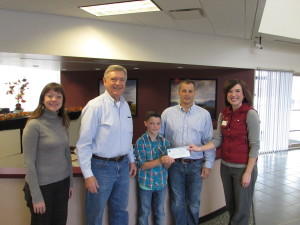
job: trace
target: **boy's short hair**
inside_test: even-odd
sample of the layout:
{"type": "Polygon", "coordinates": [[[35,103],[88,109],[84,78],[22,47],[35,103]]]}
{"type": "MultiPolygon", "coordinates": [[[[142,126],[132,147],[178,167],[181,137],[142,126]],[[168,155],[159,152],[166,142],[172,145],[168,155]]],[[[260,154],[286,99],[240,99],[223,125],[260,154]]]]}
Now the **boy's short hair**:
{"type": "Polygon", "coordinates": [[[148,111],[147,113],[146,111],[145,120],[146,121],[147,121],[152,117],[160,118],[161,120],[161,114],[155,111],[148,111]]]}

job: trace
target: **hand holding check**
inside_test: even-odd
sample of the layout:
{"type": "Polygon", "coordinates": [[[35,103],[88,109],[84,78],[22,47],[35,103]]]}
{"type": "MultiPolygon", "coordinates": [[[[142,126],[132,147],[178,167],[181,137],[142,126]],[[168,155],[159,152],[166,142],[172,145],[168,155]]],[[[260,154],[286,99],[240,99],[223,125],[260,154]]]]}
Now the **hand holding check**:
{"type": "Polygon", "coordinates": [[[202,151],[201,148],[201,146],[199,147],[193,144],[190,144],[187,149],[187,150],[192,151],[193,151],[197,152],[202,151]]]}
{"type": "Polygon", "coordinates": [[[182,158],[191,156],[190,155],[190,151],[187,150],[187,147],[189,146],[184,146],[186,147],[181,147],[171,148],[167,150],[168,152],[168,156],[169,156],[175,159],[178,158],[182,158]]]}

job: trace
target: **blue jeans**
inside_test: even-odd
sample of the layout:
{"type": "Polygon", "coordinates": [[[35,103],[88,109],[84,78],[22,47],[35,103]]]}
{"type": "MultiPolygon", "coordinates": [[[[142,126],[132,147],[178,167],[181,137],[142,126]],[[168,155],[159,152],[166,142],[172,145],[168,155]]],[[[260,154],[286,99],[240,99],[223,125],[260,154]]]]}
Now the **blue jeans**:
{"type": "Polygon", "coordinates": [[[151,204],[153,201],[154,217],[154,224],[157,225],[163,225],[165,216],[164,209],[164,205],[166,193],[166,186],[160,190],[146,190],[139,188],[139,193],[138,191],[139,197],[138,225],[148,225],[148,219],[150,212],[151,208],[151,204]]]}
{"type": "Polygon", "coordinates": [[[126,157],[122,161],[118,162],[108,161],[91,158],[91,166],[93,173],[97,180],[100,187],[98,189],[98,193],[94,194],[87,191],[86,194],[86,217],[87,225],[102,225],[103,212],[108,201],[109,207],[109,219],[111,225],[128,225],[128,213],[126,210],[128,204],[129,186],[129,165],[128,158],[126,157]]]}
{"type": "Polygon", "coordinates": [[[174,220],[176,225],[198,225],[200,204],[200,196],[202,185],[201,170],[202,172],[202,159],[193,162],[187,163],[178,162],[174,162],[169,169],[169,178],[171,198],[171,208],[174,220]]]}

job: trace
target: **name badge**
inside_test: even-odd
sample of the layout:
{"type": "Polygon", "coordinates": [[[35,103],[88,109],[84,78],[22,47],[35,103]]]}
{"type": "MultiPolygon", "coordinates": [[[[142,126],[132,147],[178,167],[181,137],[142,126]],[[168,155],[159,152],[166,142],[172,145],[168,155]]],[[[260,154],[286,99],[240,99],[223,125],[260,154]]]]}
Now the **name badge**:
{"type": "Polygon", "coordinates": [[[229,121],[222,121],[222,126],[226,126],[228,122],[229,121]]]}

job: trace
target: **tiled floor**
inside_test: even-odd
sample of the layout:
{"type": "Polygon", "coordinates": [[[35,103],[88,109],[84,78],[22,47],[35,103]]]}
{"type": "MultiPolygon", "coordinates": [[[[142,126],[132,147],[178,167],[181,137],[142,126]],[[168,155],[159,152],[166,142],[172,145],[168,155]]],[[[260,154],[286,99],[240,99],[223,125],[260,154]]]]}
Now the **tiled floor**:
{"type": "Polygon", "coordinates": [[[300,150],[289,150],[291,151],[268,154],[262,154],[259,156],[258,167],[259,174],[256,185],[254,196],[254,212],[256,225],[300,225],[300,150]]]}

